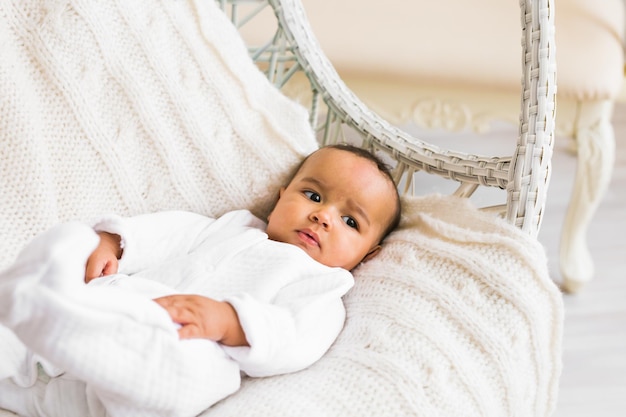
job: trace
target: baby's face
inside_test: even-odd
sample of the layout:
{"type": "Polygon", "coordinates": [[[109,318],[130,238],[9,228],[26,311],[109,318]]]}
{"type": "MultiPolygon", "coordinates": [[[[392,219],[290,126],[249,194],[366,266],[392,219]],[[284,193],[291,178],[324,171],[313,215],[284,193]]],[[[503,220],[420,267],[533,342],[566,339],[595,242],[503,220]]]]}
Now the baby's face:
{"type": "Polygon", "coordinates": [[[286,188],[281,189],[279,199],[269,218],[267,230],[270,239],[295,245],[306,251],[313,258],[326,266],[339,267],[351,270],[370,254],[374,255],[380,249],[379,244],[383,231],[391,221],[395,207],[396,196],[393,184],[378,168],[373,162],[344,150],[324,148],[310,156],[286,188]]]}

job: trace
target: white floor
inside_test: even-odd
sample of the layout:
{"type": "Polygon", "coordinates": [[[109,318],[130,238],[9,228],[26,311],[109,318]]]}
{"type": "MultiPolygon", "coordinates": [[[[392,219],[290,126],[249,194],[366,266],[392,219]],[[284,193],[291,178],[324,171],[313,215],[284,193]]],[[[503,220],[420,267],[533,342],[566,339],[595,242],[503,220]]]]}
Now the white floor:
{"type": "MultiPolygon", "coordinates": [[[[566,318],[564,330],[564,368],[561,380],[560,396],[555,417],[626,417],[626,102],[615,107],[614,124],[616,132],[616,162],[612,182],[595,216],[589,231],[588,240],[596,269],[595,278],[578,295],[565,295],[566,318]]],[[[545,244],[552,261],[552,274],[558,281],[557,258],[559,225],[563,216],[567,196],[571,187],[573,171],[575,167],[574,157],[564,152],[557,152],[554,161],[554,173],[547,205],[546,216],[540,239],[545,244]]]]}

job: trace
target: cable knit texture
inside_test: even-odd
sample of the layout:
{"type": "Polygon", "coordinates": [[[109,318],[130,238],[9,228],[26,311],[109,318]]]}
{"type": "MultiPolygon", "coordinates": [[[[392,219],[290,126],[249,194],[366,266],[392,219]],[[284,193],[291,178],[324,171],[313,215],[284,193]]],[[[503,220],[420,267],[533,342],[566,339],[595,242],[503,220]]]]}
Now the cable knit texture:
{"type": "Polygon", "coordinates": [[[475,209],[467,200],[437,195],[404,200],[403,224],[389,237],[380,255],[354,270],[355,286],[345,298],[348,317],[343,332],[324,358],[303,372],[260,380],[247,379],[238,394],[212,407],[203,417],[236,415],[240,417],[265,416],[413,416],[428,417],[451,416],[550,416],[554,410],[561,366],[562,305],[560,295],[548,277],[544,252],[538,243],[511,226],[475,209]]]}
{"type": "MultiPolygon", "coordinates": [[[[277,190],[300,159],[316,147],[305,110],[281,96],[252,64],[237,34],[211,0],[113,0],[0,0],[0,269],[10,264],[21,247],[37,233],[62,220],[89,220],[107,212],[128,215],[171,208],[189,210],[215,217],[232,209],[247,208],[262,217],[269,211],[277,190]]],[[[245,380],[240,391],[204,412],[201,416],[425,416],[550,416],[554,408],[561,365],[562,304],[560,294],[548,276],[544,252],[539,243],[510,226],[472,207],[468,201],[451,197],[431,196],[405,200],[402,227],[390,236],[379,256],[354,270],[356,285],[345,298],[348,316],[344,330],[326,356],[305,371],[283,376],[245,380]]]]}
{"type": "Polygon", "coordinates": [[[0,231],[0,268],[5,267],[32,236],[62,220],[86,220],[110,212],[127,215],[172,208],[189,210],[215,217],[233,209],[248,208],[263,218],[277,195],[276,185],[281,184],[298,161],[316,147],[306,111],[283,97],[252,64],[238,33],[212,1],[184,1],[0,0],[0,231]]]}

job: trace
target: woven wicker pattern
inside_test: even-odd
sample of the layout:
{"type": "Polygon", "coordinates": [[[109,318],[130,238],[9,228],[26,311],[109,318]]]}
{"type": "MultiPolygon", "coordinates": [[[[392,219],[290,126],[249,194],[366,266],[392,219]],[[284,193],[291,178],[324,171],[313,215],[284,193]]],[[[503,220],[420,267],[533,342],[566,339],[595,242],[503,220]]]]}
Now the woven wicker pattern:
{"type": "Polygon", "coordinates": [[[298,0],[272,0],[255,2],[260,5],[248,15],[240,16],[237,10],[241,4],[250,3],[234,0],[228,2],[221,0],[220,5],[230,4],[234,21],[242,26],[266,5],[273,6],[279,25],[267,44],[250,50],[256,61],[266,64],[268,76],[281,88],[298,71],[303,71],[309,79],[313,92],[311,108],[312,121],[320,131],[323,143],[344,141],[344,128],[353,129],[363,137],[363,146],[388,153],[397,163],[395,173],[398,183],[404,184],[401,191],[409,192],[415,171],[422,171],[460,182],[456,195],[469,196],[476,189],[475,185],[497,187],[507,190],[506,207],[499,208],[506,219],[531,235],[536,235],[540,226],[549,176],[554,134],[555,102],[556,91],[553,0],[533,0],[521,1],[522,88],[519,135],[516,147],[509,156],[475,155],[438,147],[410,135],[393,126],[370,110],[346,87],[321,49],[308,23],[304,9],[298,0]],[[320,114],[319,98],[325,103],[326,114],[320,114]]]}

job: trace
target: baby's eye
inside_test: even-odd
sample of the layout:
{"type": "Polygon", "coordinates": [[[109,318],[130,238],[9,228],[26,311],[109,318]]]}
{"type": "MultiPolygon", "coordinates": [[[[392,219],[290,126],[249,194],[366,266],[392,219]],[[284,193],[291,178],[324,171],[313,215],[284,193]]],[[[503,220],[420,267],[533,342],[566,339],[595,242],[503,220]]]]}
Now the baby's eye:
{"type": "Polygon", "coordinates": [[[356,221],[356,220],[349,216],[342,216],[343,221],[350,227],[356,229],[358,229],[358,224],[356,221]]]}
{"type": "Polygon", "coordinates": [[[315,202],[321,202],[321,197],[318,193],[311,191],[304,191],[305,196],[306,196],[311,200],[315,202]]]}

